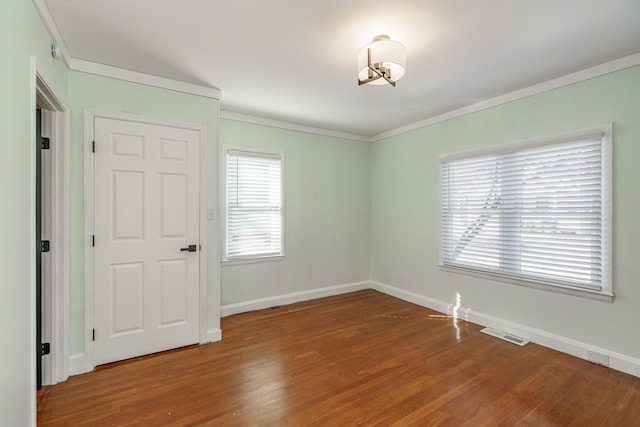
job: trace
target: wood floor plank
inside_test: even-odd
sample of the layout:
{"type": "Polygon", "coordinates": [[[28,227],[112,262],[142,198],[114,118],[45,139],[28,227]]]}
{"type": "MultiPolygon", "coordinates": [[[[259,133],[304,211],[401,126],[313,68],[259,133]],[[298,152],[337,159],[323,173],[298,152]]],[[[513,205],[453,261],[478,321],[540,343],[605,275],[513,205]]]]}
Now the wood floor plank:
{"type": "Polygon", "coordinates": [[[223,340],[213,344],[194,346],[99,367],[92,373],[76,376],[61,384],[45,387],[38,392],[38,426],[348,426],[467,425],[480,426],[545,425],[554,426],[585,425],[640,426],[640,379],[533,344],[520,347],[481,333],[478,325],[455,319],[372,290],[368,290],[222,318],[223,340]]]}

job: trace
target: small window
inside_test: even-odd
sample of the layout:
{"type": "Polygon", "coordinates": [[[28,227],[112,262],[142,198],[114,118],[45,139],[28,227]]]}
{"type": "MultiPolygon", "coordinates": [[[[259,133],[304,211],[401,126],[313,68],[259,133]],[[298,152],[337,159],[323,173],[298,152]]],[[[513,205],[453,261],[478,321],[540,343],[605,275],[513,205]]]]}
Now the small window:
{"type": "Polygon", "coordinates": [[[504,281],[581,295],[595,295],[596,299],[612,299],[612,289],[610,268],[611,250],[611,125],[559,136],[448,155],[441,158],[442,266],[446,269],[504,281]]]}
{"type": "Polygon", "coordinates": [[[228,261],[278,257],[284,256],[283,243],[283,153],[277,152],[225,146],[224,150],[226,171],[225,178],[226,203],[225,222],[225,240],[224,259],[228,261]]]}

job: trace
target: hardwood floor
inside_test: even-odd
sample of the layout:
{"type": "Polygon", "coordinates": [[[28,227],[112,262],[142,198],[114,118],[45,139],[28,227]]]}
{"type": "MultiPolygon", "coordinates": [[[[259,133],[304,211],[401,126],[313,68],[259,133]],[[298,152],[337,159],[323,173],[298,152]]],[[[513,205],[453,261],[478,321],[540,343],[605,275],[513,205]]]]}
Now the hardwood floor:
{"type": "Polygon", "coordinates": [[[222,318],[223,342],[195,346],[100,367],[94,372],[70,378],[67,382],[44,388],[38,393],[38,426],[197,426],[353,426],[461,425],[480,426],[511,425],[640,426],[640,379],[533,344],[520,347],[479,332],[482,327],[450,318],[372,290],[369,290],[222,318]]]}

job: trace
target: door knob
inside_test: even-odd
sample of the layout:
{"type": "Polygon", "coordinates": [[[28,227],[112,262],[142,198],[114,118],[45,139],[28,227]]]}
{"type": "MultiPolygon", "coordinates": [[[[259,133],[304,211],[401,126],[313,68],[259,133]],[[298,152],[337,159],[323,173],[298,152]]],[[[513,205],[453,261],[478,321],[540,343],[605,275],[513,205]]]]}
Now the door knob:
{"type": "Polygon", "coordinates": [[[180,251],[196,252],[197,250],[197,245],[193,244],[195,245],[190,245],[187,247],[181,248],[180,251]]]}

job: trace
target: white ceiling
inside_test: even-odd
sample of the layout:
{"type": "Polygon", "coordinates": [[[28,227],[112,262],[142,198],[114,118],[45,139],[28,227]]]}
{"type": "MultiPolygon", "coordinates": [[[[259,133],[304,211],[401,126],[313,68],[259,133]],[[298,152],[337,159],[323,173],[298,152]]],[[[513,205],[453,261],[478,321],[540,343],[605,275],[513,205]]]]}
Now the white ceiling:
{"type": "Polygon", "coordinates": [[[235,0],[44,0],[71,57],[222,90],[221,108],[227,111],[370,137],[462,107],[619,58],[640,52],[640,0],[235,0]],[[397,86],[357,86],[356,55],[376,34],[387,34],[407,47],[407,73],[397,86]]]}

